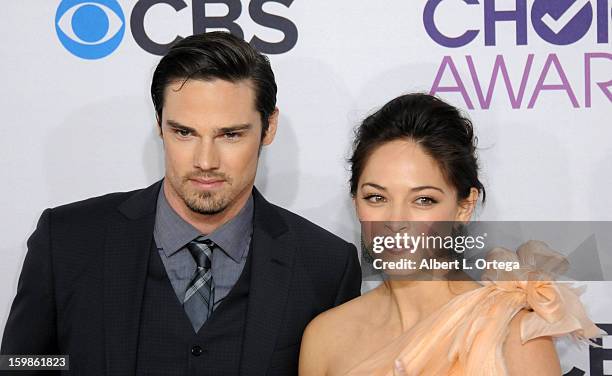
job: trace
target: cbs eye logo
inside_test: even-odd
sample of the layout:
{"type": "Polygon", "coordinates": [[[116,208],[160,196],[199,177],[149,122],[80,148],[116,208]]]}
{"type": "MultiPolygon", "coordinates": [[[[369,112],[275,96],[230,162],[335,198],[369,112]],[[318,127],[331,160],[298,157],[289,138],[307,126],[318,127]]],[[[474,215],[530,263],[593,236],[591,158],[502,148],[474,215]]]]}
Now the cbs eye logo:
{"type": "Polygon", "coordinates": [[[74,55],[84,59],[100,59],[110,54],[119,46],[125,31],[125,19],[122,9],[116,0],[63,0],[57,10],[55,20],[56,31],[59,39],[63,46],[74,55]]]}

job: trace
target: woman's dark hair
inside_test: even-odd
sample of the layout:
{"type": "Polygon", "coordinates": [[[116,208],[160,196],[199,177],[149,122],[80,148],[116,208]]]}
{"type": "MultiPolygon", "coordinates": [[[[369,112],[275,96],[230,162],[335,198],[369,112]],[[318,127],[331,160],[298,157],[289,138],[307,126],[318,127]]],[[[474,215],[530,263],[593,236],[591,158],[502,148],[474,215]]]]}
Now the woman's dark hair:
{"type": "Polygon", "coordinates": [[[437,162],[445,178],[457,190],[458,200],[468,198],[472,186],[481,193],[483,203],[485,199],[485,189],[478,177],[478,164],[476,154],[477,139],[474,135],[472,122],[460,113],[458,109],[433,96],[420,93],[412,93],[395,98],[373,114],[367,117],[357,129],[353,146],[353,152],[350,162],[351,168],[350,189],[351,195],[356,196],[358,182],[369,157],[375,149],[385,143],[400,139],[412,140],[437,162]]]}
{"type": "Polygon", "coordinates": [[[151,87],[151,93],[158,123],[160,127],[164,102],[164,91],[167,85],[178,80],[185,82],[190,79],[205,80],[221,79],[232,82],[250,79],[254,84],[256,108],[260,114],[262,122],[262,138],[268,129],[268,118],[275,111],[276,102],[277,86],[268,58],[258,52],[246,42],[230,33],[217,31],[189,36],[181,40],[172,46],[165,56],[161,59],[154,72],[151,87]]]}

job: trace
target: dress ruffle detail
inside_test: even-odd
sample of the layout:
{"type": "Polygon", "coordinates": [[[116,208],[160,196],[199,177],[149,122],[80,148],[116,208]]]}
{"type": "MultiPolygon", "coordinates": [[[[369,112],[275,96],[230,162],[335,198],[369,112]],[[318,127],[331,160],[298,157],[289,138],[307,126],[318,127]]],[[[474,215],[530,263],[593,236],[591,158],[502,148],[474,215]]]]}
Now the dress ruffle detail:
{"type": "Polygon", "coordinates": [[[520,311],[525,310],[520,322],[520,335],[522,343],[543,336],[559,337],[568,335],[580,341],[605,335],[589,318],[579,298],[580,291],[563,282],[555,282],[555,277],[567,270],[568,264],[564,257],[551,249],[544,243],[537,241],[528,241],[515,252],[500,248],[493,249],[487,256],[488,260],[519,262],[520,268],[509,271],[502,270],[488,271],[482,276],[482,287],[458,295],[434,313],[397,337],[381,349],[349,371],[346,375],[393,376],[394,365],[400,361],[406,376],[437,376],[441,375],[464,376],[506,376],[507,372],[503,356],[503,345],[508,335],[510,323],[520,311]]]}

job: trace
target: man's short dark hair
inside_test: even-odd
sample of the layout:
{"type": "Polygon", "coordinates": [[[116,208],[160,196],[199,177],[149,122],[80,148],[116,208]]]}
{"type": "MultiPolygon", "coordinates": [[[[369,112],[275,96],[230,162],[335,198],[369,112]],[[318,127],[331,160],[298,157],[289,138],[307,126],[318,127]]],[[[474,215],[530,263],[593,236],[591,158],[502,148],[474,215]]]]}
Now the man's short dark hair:
{"type": "Polygon", "coordinates": [[[245,41],[229,33],[216,31],[189,36],[174,44],[165,56],[161,59],[154,72],[151,87],[151,93],[158,123],[160,128],[164,103],[164,91],[167,85],[178,80],[185,82],[190,79],[207,80],[221,79],[231,82],[250,80],[254,85],[256,110],[260,113],[262,124],[262,139],[265,134],[269,125],[268,121],[276,106],[277,85],[268,58],[257,51],[245,41]]]}

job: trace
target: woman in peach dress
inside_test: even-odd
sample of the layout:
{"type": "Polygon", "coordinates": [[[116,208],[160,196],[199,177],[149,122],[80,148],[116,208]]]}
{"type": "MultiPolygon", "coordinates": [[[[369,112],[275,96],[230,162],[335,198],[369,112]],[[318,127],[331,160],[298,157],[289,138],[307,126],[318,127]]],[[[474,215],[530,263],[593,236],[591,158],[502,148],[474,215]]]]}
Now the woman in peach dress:
{"type": "MultiPolygon", "coordinates": [[[[306,328],[302,342],[299,371],[301,376],[320,375],[384,375],[388,376],[413,375],[472,375],[492,376],[561,375],[559,360],[551,337],[569,335],[582,340],[598,336],[602,333],[587,316],[575,290],[566,285],[553,282],[541,267],[548,257],[557,257],[543,242],[527,242],[516,252],[496,248],[490,256],[496,259],[518,261],[521,267],[502,276],[484,273],[481,284],[470,280],[447,280],[389,279],[378,287],[361,296],[316,317],[306,328]]],[[[479,199],[484,201],[485,191],[479,179],[472,124],[456,108],[434,97],[423,94],[409,94],[395,99],[364,120],[357,132],[351,164],[351,192],[360,221],[444,221],[469,222],[479,199]]]]}

